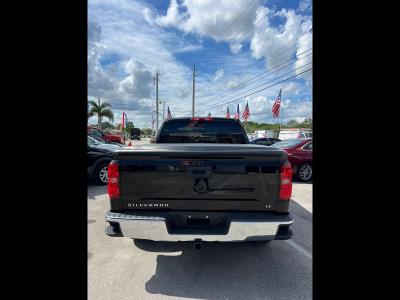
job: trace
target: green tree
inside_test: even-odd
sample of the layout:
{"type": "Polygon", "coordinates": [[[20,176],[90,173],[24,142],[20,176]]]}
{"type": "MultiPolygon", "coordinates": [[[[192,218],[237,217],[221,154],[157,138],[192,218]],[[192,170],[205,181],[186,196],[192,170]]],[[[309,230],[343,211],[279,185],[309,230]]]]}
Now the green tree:
{"type": "Polygon", "coordinates": [[[288,121],[287,124],[288,127],[296,128],[299,127],[299,123],[295,120],[291,119],[293,120],[288,121]]]}
{"type": "Polygon", "coordinates": [[[89,101],[88,102],[91,107],[88,114],[88,118],[97,115],[99,129],[102,129],[101,124],[102,126],[102,117],[106,117],[112,122],[114,118],[114,115],[111,109],[110,110],[111,106],[112,105],[106,102],[100,103],[100,98],[98,98],[98,103],[95,103],[97,102],[91,100],[89,101]]]}
{"type": "Polygon", "coordinates": [[[130,132],[131,129],[135,127],[133,123],[134,122],[129,121],[126,123],[126,127],[124,128],[124,132],[130,132]]]}
{"type": "Polygon", "coordinates": [[[101,125],[102,128],[105,129],[109,129],[114,130],[115,128],[115,126],[109,122],[102,122],[101,125]]]}
{"type": "Polygon", "coordinates": [[[312,128],[312,118],[310,117],[306,118],[305,118],[303,122],[303,127],[308,128],[312,128]]]}
{"type": "Polygon", "coordinates": [[[246,132],[248,133],[252,133],[258,130],[271,130],[276,129],[277,124],[263,123],[258,123],[250,121],[248,121],[245,127],[246,132]]]}
{"type": "Polygon", "coordinates": [[[145,136],[150,136],[152,131],[151,128],[143,128],[142,130],[141,128],[142,135],[145,136]]]}

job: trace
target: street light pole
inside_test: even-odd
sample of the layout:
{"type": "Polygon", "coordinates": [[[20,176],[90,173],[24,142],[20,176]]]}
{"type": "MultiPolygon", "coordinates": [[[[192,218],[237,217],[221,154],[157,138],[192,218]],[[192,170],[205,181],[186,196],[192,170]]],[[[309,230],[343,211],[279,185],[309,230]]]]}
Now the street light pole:
{"type": "Polygon", "coordinates": [[[195,74],[196,76],[195,71],[196,71],[195,66],[195,64],[193,67],[193,75],[192,92],[192,117],[194,117],[195,109],[195,74]]]}
{"type": "Polygon", "coordinates": [[[158,77],[158,73],[157,71],[155,79],[156,91],[156,131],[158,134],[159,118],[159,110],[158,106],[159,102],[158,97],[158,83],[159,79],[158,77]]]}
{"type": "Polygon", "coordinates": [[[163,101],[163,123],[165,119],[165,101],[163,101]]]}

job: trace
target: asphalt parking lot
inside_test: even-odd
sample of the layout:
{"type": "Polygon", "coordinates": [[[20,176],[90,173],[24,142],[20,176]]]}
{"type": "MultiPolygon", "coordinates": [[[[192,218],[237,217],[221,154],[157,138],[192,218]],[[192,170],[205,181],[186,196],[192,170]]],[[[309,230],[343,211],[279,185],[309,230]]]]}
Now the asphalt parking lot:
{"type": "MultiPolygon", "coordinates": [[[[109,208],[109,202],[106,186],[88,185],[88,299],[145,299],[166,298],[227,299],[312,299],[312,183],[294,182],[291,210],[296,222],[291,227],[294,233],[293,239],[286,241],[274,241],[266,245],[257,245],[249,243],[207,243],[199,250],[194,250],[192,243],[166,243],[146,241],[134,241],[128,238],[112,238],[103,233],[107,224],[104,219],[104,215],[109,208]]],[[[143,140],[134,142],[143,143],[148,142],[143,140]]]]}

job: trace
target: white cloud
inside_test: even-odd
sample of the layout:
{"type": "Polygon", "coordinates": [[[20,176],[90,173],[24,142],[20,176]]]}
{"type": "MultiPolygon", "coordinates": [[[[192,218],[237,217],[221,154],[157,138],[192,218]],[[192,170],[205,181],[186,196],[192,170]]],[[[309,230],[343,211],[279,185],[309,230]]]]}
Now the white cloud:
{"type": "MultiPolygon", "coordinates": [[[[312,52],[311,51],[307,51],[312,48],[312,37],[309,36],[311,35],[306,34],[301,37],[300,38],[298,42],[298,48],[296,52],[296,55],[298,59],[295,63],[293,68],[297,69],[295,74],[299,74],[311,68],[312,66],[312,55],[308,55],[312,52]]],[[[304,73],[299,76],[307,80],[311,80],[312,78],[312,71],[307,71],[309,72],[304,73]]]]}
{"type": "Polygon", "coordinates": [[[189,110],[190,103],[186,98],[188,93],[184,91],[191,85],[191,70],[185,66],[174,57],[174,53],[181,51],[194,51],[200,49],[201,45],[194,45],[176,35],[148,22],[154,14],[151,9],[137,2],[122,0],[89,0],[88,55],[88,97],[101,97],[102,101],[110,102],[114,111],[124,111],[142,125],[151,117],[151,111],[154,110],[155,89],[153,85],[153,77],[158,70],[160,74],[159,94],[161,99],[167,101],[171,109],[189,110]],[[188,107],[180,108],[184,104],[188,107]]]}
{"type": "Polygon", "coordinates": [[[283,9],[275,15],[285,19],[284,27],[280,28],[270,26],[270,23],[268,18],[262,21],[262,25],[258,27],[251,41],[251,46],[252,54],[256,59],[265,58],[269,69],[291,58],[296,52],[299,38],[305,35],[310,29],[311,25],[311,21],[310,17],[306,17],[301,15],[297,15],[294,10],[287,10],[283,9]]]}
{"type": "MultiPolygon", "coordinates": [[[[205,72],[200,68],[196,81],[197,96],[196,101],[200,108],[226,102],[227,98],[219,99],[210,104],[206,100],[218,95],[265,70],[264,59],[268,66],[276,62],[280,63],[287,56],[273,57],[273,51],[280,51],[291,42],[295,45],[288,55],[298,55],[305,49],[311,46],[312,38],[302,41],[301,37],[311,28],[311,18],[297,14],[292,10],[276,10],[261,6],[261,0],[256,0],[224,35],[224,30],[231,24],[248,4],[249,0],[233,1],[226,0],[216,1],[207,0],[199,1],[187,0],[170,2],[168,12],[163,16],[158,15],[151,6],[134,1],[122,0],[89,0],[88,57],[88,93],[90,97],[99,97],[112,103],[114,112],[127,112],[129,117],[143,124],[151,119],[151,112],[154,108],[155,90],[151,79],[157,70],[160,74],[159,94],[161,99],[167,102],[174,116],[190,115],[191,107],[191,66],[186,66],[176,58],[177,53],[196,51],[202,49],[205,38],[228,42],[236,32],[241,32],[228,44],[233,54],[223,55],[210,48],[209,57],[199,56],[196,65],[207,64],[214,70],[205,72]],[[282,16],[284,22],[282,26],[271,26],[271,19],[282,16]],[[256,26],[257,32],[254,36],[254,24],[266,14],[268,15],[256,26]],[[183,34],[171,29],[169,27],[178,28],[183,34]],[[246,51],[251,40],[251,52],[246,51]],[[186,33],[195,33],[195,42],[192,36],[186,33]]],[[[311,89],[311,83],[307,81],[301,84],[288,82],[282,86],[287,96],[290,92],[302,98],[305,89],[311,89]]],[[[275,90],[268,90],[259,95],[273,102],[278,94],[275,90]]],[[[227,105],[223,105],[211,112],[214,115],[225,115],[227,105]]],[[[265,101],[261,115],[251,117],[263,120],[268,116],[265,101]]],[[[244,88],[227,95],[232,97],[244,90],[244,88]]],[[[236,108],[237,102],[230,105],[231,114],[236,108]]],[[[251,112],[254,105],[250,96],[249,103],[251,112]]],[[[300,62],[304,64],[306,58],[300,62]]]]}
{"type": "MultiPolygon", "coordinates": [[[[166,15],[162,16],[157,16],[154,21],[159,25],[164,27],[173,26],[187,33],[193,33],[202,37],[207,36],[219,41],[239,41],[247,36],[246,32],[252,29],[256,14],[256,10],[261,2],[260,0],[254,1],[245,11],[244,8],[249,4],[249,0],[239,0],[235,1],[227,0],[216,1],[206,0],[201,1],[191,0],[185,0],[180,4],[175,0],[171,0],[166,15]]],[[[233,44],[232,50],[236,51],[240,50],[240,45],[233,44]]]]}
{"type": "MultiPolygon", "coordinates": [[[[185,0],[179,3],[175,0],[171,0],[169,7],[165,15],[153,17],[155,23],[164,27],[174,27],[186,33],[192,33],[202,37],[210,37],[217,41],[229,42],[230,51],[235,55],[243,49],[244,42],[249,41],[253,57],[257,59],[265,59],[267,68],[271,68],[299,53],[299,48],[304,49],[299,39],[309,32],[312,26],[311,16],[305,16],[297,13],[293,9],[277,11],[262,5],[262,1],[256,1],[244,10],[249,3],[247,0],[237,1],[223,0],[219,1],[203,0],[205,1],[185,0]],[[271,26],[271,18],[281,18],[284,22],[283,26],[271,26]]],[[[301,0],[298,11],[302,12],[310,9],[311,2],[301,0]]],[[[304,79],[312,79],[308,74],[304,79]]],[[[292,64],[293,69],[300,66],[292,64]]],[[[299,72],[305,71],[302,68],[299,72]]]]}
{"type": "Polygon", "coordinates": [[[214,82],[219,80],[224,74],[224,70],[222,69],[218,69],[215,73],[213,81],[214,81],[214,82]]]}
{"type": "Polygon", "coordinates": [[[298,9],[300,12],[304,12],[310,10],[311,10],[312,6],[312,0],[302,0],[299,2],[299,6],[298,9]]]}
{"type": "Polygon", "coordinates": [[[236,43],[231,43],[230,46],[231,52],[234,54],[236,54],[240,52],[243,46],[243,44],[241,43],[234,42],[236,43]]]}
{"type": "Polygon", "coordinates": [[[88,22],[88,43],[91,44],[100,42],[101,36],[101,29],[100,25],[93,21],[94,20],[89,19],[88,22]]]}
{"type": "Polygon", "coordinates": [[[155,19],[156,24],[160,25],[161,26],[170,26],[181,27],[184,20],[183,21],[183,17],[179,12],[179,6],[176,0],[171,0],[170,4],[168,8],[167,13],[165,16],[160,16],[155,19]]]}
{"type": "Polygon", "coordinates": [[[126,65],[125,72],[129,74],[129,76],[122,80],[119,84],[119,91],[127,93],[135,97],[140,98],[149,98],[152,86],[153,80],[153,76],[151,72],[146,68],[144,64],[134,60],[130,59],[126,65]]]}
{"type": "Polygon", "coordinates": [[[146,7],[142,10],[145,21],[151,25],[153,25],[155,17],[154,12],[147,7],[146,7]]]}
{"type": "Polygon", "coordinates": [[[97,48],[93,48],[88,50],[88,93],[94,96],[99,97],[103,97],[109,92],[115,89],[116,83],[114,79],[108,75],[106,71],[103,68],[99,61],[99,54],[97,48]]]}
{"type": "Polygon", "coordinates": [[[239,84],[238,82],[234,80],[230,80],[229,82],[228,80],[227,87],[230,89],[236,88],[239,84]]]}
{"type": "Polygon", "coordinates": [[[282,92],[286,94],[299,94],[301,90],[303,85],[302,85],[298,82],[291,81],[283,83],[282,88],[282,92]]]}
{"type": "Polygon", "coordinates": [[[171,50],[175,53],[178,53],[191,52],[200,50],[204,47],[200,44],[190,44],[181,47],[177,47],[177,49],[175,50],[171,50]]]}

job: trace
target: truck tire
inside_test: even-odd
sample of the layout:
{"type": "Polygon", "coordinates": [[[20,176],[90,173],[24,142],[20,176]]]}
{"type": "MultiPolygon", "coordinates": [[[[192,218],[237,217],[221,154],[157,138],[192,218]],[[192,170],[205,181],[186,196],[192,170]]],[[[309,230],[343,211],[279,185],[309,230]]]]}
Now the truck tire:
{"type": "Polygon", "coordinates": [[[94,182],[98,185],[104,185],[108,184],[108,168],[109,162],[102,162],[97,165],[93,175],[94,182]]]}
{"type": "Polygon", "coordinates": [[[297,179],[298,177],[301,181],[306,182],[312,179],[312,165],[309,163],[304,163],[300,165],[297,171],[297,179]]]}

